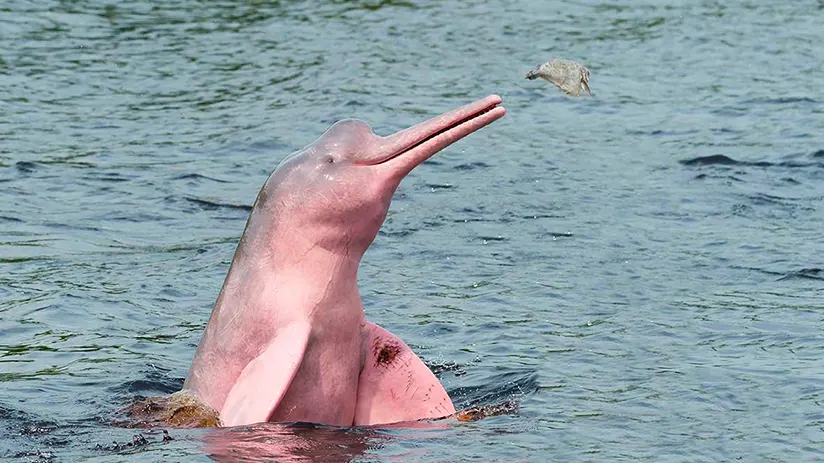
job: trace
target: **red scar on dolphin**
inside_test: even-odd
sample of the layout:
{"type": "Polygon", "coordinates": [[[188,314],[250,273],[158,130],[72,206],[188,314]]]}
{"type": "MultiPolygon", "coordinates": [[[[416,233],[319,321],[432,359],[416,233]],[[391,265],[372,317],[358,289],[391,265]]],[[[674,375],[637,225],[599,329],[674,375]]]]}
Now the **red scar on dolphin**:
{"type": "Polygon", "coordinates": [[[266,422],[306,422],[343,426],[385,424],[448,416],[455,413],[454,405],[435,375],[400,338],[366,319],[357,284],[357,273],[360,261],[384,222],[393,194],[408,173],[442,149],[504,116],[501,97],[491,95],[386,137],[376,135],[366,123],[354,119],[337,122],[309,146],[288,156],[272,173],[259,192],[238,245],[229,270],[195,354],[182,390],[218,412],[221,425],[234,426],[266,422]]]}

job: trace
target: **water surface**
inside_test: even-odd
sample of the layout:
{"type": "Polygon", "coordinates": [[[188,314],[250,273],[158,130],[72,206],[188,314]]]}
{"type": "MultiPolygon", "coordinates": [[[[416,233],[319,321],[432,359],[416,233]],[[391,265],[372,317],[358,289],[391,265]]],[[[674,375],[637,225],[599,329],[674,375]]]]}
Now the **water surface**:
{"type": "Polygon", "coordinates": [[[208,461],[244,447],[253,462],[257,443],[282,445],[295,455],[325,455],[328,461],[804,461],[824,458],[824,238],[824,47],[824,4],[820,1],[775,2],[581,1],[223,1],[125,2],[43,1],[10,2],[0,8],[0,455],[11,461],[208,461]],[[451,147],[413,172],[400,187],[381,233],[364,258],[359,280],[368,317],[402,337],[436,370],[458,406],[517,399],[519,412],[441,429],[341,429],[280,427],[210,434],[213,447],[204,447],[205,432],[170,430],[170,437],[110,426],[111,414],[133,397],[179,389],[259,187],[283,156],[306,145],[341,117],[363,118],[382,136],[493,92],[503,96],[507,117],[451,147]],[[569,98],[545,82],[524,80],[524,73],[553,56],[581,61],[591,69],[593,97],[569,98]]]}

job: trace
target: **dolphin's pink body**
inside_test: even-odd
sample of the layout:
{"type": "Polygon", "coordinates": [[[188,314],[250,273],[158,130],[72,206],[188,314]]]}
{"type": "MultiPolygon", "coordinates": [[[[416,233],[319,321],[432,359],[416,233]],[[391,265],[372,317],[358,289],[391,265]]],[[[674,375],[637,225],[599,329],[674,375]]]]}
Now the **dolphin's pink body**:
{"type": "Polygon", "coordinates": [[[456,412],[451,400],[435,376],[402,340],[366,320],[357,285],[357,270],[363,254],[375,238],[387,214],[393,193],[411,170],[448,145],[504,116],[500,97],[492,95],[387,137],[376,136],[366,123],[354,120],[339,121],[309,146],[283,160],[263,186],[251,212],[227,276],[193,360],[184,388],[218,411],[224,426],[236,426],[268,421],[303,421],[340,426],[382,424],[442,417],[456,412]]]}

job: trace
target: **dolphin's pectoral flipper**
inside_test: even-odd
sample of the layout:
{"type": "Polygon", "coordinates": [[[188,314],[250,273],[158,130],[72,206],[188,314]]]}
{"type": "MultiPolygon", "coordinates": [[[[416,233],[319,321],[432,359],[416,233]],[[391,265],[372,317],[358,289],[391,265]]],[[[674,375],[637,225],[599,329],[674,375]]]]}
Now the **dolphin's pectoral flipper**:
{"type": "Polygon", "coordinates": [[[264,422],[270,417],[286,393],[302,362],[307,346],[311,328],[308,323],[291,323],[279,329],[276,335],[260,355],[253,359],[243,370],[229,393],[221,410],[220,417],[224,426],[238,426],[264,422]]]}
{"type": "Polygon", "coordinates": [[[372,323],[365,323],[364,332],[367,352],[364,365],[359,378],[357,404],[354,425],[386,424],[430,418],[439,418],[455,413],[453,403],[435,375],[402,340],[388,331],[372,323]]]}

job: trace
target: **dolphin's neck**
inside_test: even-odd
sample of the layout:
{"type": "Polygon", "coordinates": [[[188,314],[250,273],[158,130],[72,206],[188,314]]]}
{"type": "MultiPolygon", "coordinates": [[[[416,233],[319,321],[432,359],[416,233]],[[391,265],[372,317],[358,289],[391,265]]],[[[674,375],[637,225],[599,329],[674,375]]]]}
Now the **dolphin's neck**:
{"type": "Polygon", "coordinates": [[[340,252],[315,245],[303,238],[275,240],[261,240],[262,236],[245,233],[238,247],[198,348],[184,388],[196,387],[196,393],[214,408],[220,409],[230,388],[219,381],[213,383],[197,381],[198,377],[212,374],[209,369],[221,370],[233,383],[244,366],[261,353],[259,348],[279,329],[294,322],[307,323],[311,326],[313,339],[321,339],[329,343],[341,343],[347,337],[360,336],[365,317],[357,286],[357,272],[361,254],[340,252]]]}
{"type": "Polygon", "coordinates": [[[361,257],[360,253],[350,251],[344,247],[324,247],[299,234],[290,235],[288,239],[278,233],[240,242],[225,282],[217,305],[221,306],[232,301],[256,299],[256,306],[276,307],[290,318],[300,318],[308,316],[314,319],[327,317],[340,318],[362,317],[363,310],[357,286],[357,273],[361,257]]]}
{"type": "Polygon", "coordinates": [[[360,256],[329,250],[319,246],[304,248],[288,245],[293,243],[289,243],[281,249],[277,246],[273,248],[269,260],[259,268],[275,281],[284,283],[288,282],[290,287],[296,284],[303,287],[325,292],[334,291],[335,293],[357,291],[357,274],[360,261],[360,256]]]}

